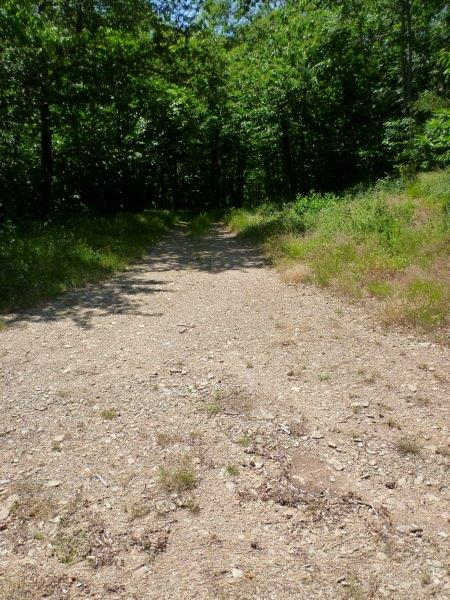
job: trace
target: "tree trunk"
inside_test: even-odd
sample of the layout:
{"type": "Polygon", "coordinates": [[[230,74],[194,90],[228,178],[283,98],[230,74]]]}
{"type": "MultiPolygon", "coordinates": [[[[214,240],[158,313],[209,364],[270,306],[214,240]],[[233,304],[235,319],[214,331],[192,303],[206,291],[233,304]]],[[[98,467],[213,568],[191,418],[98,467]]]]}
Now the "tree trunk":
{"type": "Polygon", "coordinates": [[[52,191],[53,169],[53,157],[52,140],[51,121],[49,104],[46,98],[45,88],[43,88],[40,109],[41,148],[41,181],[40,190],[41,194],[40,199],[40,214],[44,217],[48,216],[51,207],[52,191]]]}
{"type": "Polygon", "coordinates": [[[288,194],[291,198],[296,194],[296,182],[292,156],[291,140],[288,123],[286,118],[282,116],[281,123],[281,144],[283,168],[283,174],[287,184],[288,194]]]}
{"type": "Polygon", "coordinates": [[[411,0],[401,0],[401,51],[403,95],[404,103],[404,109],[405,113],[409,112],[412,95],[412,91],[411,87],[412,81],[412,25],[411,0]]]}
{"type": "Polygon", "coordinates": [[[211,168],[210,183],[210,188],[212,192],[213,200],[214,205],[219,205],[222,199],[221,188],[221,175],[220,152],[220,137],[218,128],[216,126],[212,133],[210,151],[211,168]]]}

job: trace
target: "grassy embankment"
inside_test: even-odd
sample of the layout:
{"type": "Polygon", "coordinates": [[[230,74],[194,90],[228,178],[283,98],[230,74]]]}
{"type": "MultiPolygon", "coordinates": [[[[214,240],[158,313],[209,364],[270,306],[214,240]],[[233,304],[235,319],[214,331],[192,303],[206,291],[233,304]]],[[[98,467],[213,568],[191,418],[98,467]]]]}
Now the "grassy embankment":
{"type": "Polygon", "coordinates": [[[382,182],[365,192],[351,192],[338,196],[331,194],[314,194],[299,198],[293,203],[280,207],[265,205],[250,209],[235,209],[228,214],[226,222],[233,230],[257,243],[261,243],[288,283],[311,282],[331,288],[352,298],[374,297],[380,300],[380,315],[385,322],[432,330],[447,325],[449,318],[450,284],[449,277],[449,248],[450,170],[420,174],[412,183],[382,182]]]}
{"type": "Polygon", "coordinates": [[[43,225],[38,223],[0,228],[0,310],[5,312],[30,306],[41,300],[52,297],[68,290],[103,279],[126,267],[129,263],[141,257],[175,222],[175,215],[164,211],[149,211],[138,214],[120,214],[109,217],[84,217],[63,224],[43,225]]]}

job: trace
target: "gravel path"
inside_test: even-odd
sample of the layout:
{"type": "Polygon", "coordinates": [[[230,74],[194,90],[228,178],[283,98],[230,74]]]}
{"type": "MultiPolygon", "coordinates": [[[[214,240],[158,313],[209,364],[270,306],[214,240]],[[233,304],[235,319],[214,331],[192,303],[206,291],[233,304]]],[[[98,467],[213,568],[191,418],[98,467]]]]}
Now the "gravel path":
{"type": "Polygon", "coordinates": [[[56,599],[285,599],[448,598],[448,496],[448,350],[416,336],[381,329],[365,311],[312,287],[289,287],[282,283],[260,254],[217,227],[202,240],[193,242],[179,228],[130,271],[104,284],[89,287],[22,314],[7,316],[8,328],[0,334],[0,596],[1,600],[56,599]]]}

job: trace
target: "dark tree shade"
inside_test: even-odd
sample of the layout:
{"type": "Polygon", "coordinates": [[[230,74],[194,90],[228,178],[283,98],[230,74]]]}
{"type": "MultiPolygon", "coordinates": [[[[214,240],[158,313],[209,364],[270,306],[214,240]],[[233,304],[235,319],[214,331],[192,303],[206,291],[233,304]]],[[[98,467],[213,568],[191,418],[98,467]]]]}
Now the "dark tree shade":
{"type": "Polygon", "coordinates": [[[20,0],[3,0],[0,10],[0,219],[18,219],[28,215],[46,220],[52,214],[68,215],[84,209],[103,213],[152,207],[202,209],[250,201],[289,199],[309,189],[336,189],[364,178],[382,176],[399,163],[445,164],[448,156],[448,107],[445,101],[449,71],[447,3],[437,0],[241,0],[20,0]]]}

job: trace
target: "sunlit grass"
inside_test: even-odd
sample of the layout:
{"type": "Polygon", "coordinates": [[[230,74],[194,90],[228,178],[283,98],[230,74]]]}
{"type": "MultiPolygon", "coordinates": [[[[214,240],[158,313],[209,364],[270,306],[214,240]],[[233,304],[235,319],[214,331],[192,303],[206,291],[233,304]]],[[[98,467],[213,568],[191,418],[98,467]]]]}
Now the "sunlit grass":
{"type": "Polygon", "coordinates": [[[450,293],[448,274],[450,193],[450,170],[420,174],[414,182],[407,185],[397,182],[383,182],[364,192],[344,194],[340,196],[311,194],[283,207],[266,205],[255,209],[241,209],[229,212],[227,223],[234,231],[262,245],[275,264],[288,273],[283,279],[289,283],[312,281],[320,286],[329,287],[353,299],[371,295],[383,304],[383,319],[387,322],[408,325],[428,330],[443,326],[447,322],[450,293]],[[307,276],[293,275],[297,264],[307,266],[307,276]]]}

